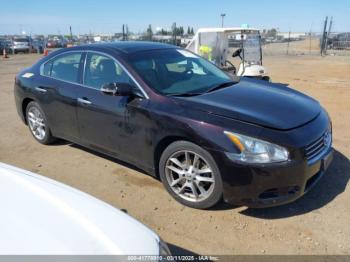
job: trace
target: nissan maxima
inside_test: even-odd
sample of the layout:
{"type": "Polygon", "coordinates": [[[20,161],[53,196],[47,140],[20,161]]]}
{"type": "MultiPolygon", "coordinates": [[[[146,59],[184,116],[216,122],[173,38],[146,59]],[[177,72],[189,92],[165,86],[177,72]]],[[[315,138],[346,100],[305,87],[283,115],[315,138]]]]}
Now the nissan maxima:
{"type": "Polygon", "coordinates": [[[317,101],[287,86],[248,78],[238,78],[225,73],[208,61],[190,52],[175,46],[144,42],[122,42],[86,45],[56,51],[16,75],[14,91],[18,113],[36,140],[43,144],[50,144],[57,138],[64,139],[132,164],[159,178],[168,192],[178,201],[190,207],[205,209],[213,206],[222,200],[237,205],[252,207],[265,207],[287,203],[295,200],[310,190],[325,173],[332,159],[332,128],[329,116],[317,101]]]}

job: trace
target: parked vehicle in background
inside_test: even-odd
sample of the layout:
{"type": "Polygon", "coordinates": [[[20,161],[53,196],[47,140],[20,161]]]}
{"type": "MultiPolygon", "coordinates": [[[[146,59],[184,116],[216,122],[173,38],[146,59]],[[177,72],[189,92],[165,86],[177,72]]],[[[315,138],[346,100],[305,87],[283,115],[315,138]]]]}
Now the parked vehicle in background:
{"type": "Polygon", "coordinates": [[[48,38],[50,39],[47,39],[46,43],[46,47],[49,48],[56,48],[57,47],[57,43],[54,39],[48,38]]]}
{"type": "Polygon", "coordinates": [[[11,54],[12,52],[11,45],[11,41],[5,38],[1,38],[3,39],[0,39],[0,55],[4,54],[3,53],[4,48],[7,54],[11,54]]]}
{"type": "Polygon", "coordinates": [[[13,37],[12,42],[11,48],[13,53],[16,54],[20,52],[27,53],[31,52],[30,51],[30,45],[31,41],[30,37],[27,37],[22,36],[18,37],[13,37]]]}
{"type": "Polygon", "coordinates": [[[45,44],[44,40],[39,38],[36,38],[32,40],[31,44],[32,52],[37,53],[43,54],[41,53],[43,53],[45,48],[45,44]]]}
{"type": "Polygon", "coordinates": [[[2,210],[0,218],[0,255],[106,255],[110,254],[117,255],[171,255],[167,245],[151,230],[125,213],[87,194],[50,179],[31,172],[8,165],[0,163],[0,203],[2,210]]]}
{"type": "Polygon", "coordinates": [[[67,40],[63,38],[65,37],[59,36],[49,36],[46,43],[46,47],[49,48],[62,48],[67,47],[67,40]]]}
{"type": "Polygon", "coordinates": [[[79,46],[55,51],[18,74],[15,79],[15,100],[18,113],[35,139],[42,144],[52,143],[57,136],[130,163],[161,179],[165,187],[174,198],[185,205],[196,208],[210,208],[223,199],[233,204],[254,207],[263,207],[284,204],[295,200],[310,190],[325,173],[332,160],[332,126],[328,114],[316,100],[286,86],[250,78],[229,75],[205,59],[179,47],[151,42],[121,42],[79,46]]]}

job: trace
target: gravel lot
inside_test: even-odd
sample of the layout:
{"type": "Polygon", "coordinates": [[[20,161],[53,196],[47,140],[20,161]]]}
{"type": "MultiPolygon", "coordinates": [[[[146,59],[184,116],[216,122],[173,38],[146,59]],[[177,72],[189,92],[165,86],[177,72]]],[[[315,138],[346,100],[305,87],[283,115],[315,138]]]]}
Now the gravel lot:
{"type": "Polygon", "coordinates": [[[250,209],[222,204],[214,210],[204,211],[196,210],[185,207],[172,200],[159,181],[128,165],[67,142],[61,142],[51,146],[43,146],[33,139],[28,129],[18,118],[13,97],[13,84],[15,74],[22,68],[30,65],[41,56],[34,54],[25,55],[19,54],[6,59],[0,59],[0,161],[27,169],[75,187],[119,208],[122,208],[158,233],[163,239],[169,243],[174,253],[221,254],[350,254],[350,189],[348,183],[350,175],[350,57],[331,56],[324,58],[316,56],[277,56],[265,57],[264,63],[270,72],[273,81],[287,83],[299,90],[319,100],[328,111],[333,119],[335,158],[328,172],[314,189],[305,196],[292,204],[268,209],[250,209]]]}

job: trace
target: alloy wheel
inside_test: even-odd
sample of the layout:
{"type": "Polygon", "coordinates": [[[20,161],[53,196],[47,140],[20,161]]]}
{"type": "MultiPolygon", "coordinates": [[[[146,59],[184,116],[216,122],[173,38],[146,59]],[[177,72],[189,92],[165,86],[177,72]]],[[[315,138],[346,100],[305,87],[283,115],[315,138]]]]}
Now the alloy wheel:
{"type": "Polygon", "coordinates": [[[30,129],[32,133],[38,140],[42,140],[45,138],[46,132],[46,128],[43,115],[42,114],[39,110],[39,109],[35,107],[31,107],[28,111],[28,116],[27,118],[30,129]]]}
{"type": "Polygon", "coordinates": [[[198,202],[205,200],[211,195],[214,189],[215,179],[212,169],[204,157],[192,151],[182,150],[175,153],[168,158],[165,167],[165,173],[167,181],[172,190],[179,196],[187,201],[198,202]]]}

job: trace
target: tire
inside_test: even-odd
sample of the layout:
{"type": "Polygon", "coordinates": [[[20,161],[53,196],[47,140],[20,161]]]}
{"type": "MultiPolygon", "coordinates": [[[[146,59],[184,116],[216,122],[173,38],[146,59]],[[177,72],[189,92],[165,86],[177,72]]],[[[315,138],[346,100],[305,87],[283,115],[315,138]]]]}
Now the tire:
{"type": "Polygon", "coordinates": [[[47,145],[53,143],[56,139],[56,138],[52,136],[51,131],[48,124],[47,119],[44,112],[40,106],[37,102],[32,101],[27,105],[26,110],[26,121],[28,125],[30,131],[33,136],[39,143],[47,145]],[[42,130],[44,131],[39,131],[42,130]]]}
{"type": "Polygon", "coordinates": [[[198,209],[207,209],[217,204],[222,198],[223,189],[221,175],[218,167],[215,161],[209,152],[197,145],[186,141],[176,141],[167,147],[162,154],[159,163],[159,172],[160,178],[164,186],[171,196],[181,203],[187,206],[198,209]]]}

